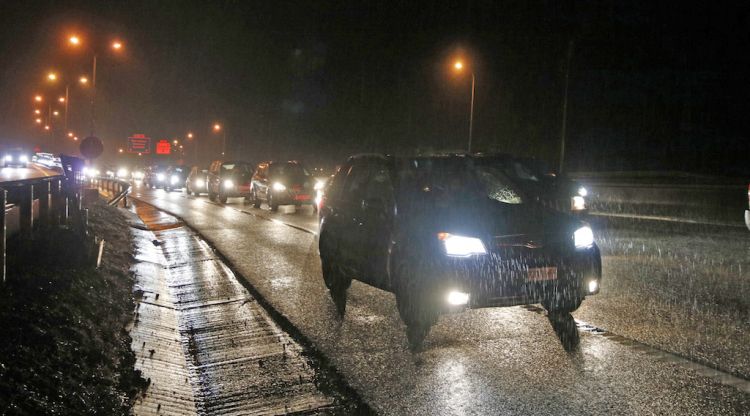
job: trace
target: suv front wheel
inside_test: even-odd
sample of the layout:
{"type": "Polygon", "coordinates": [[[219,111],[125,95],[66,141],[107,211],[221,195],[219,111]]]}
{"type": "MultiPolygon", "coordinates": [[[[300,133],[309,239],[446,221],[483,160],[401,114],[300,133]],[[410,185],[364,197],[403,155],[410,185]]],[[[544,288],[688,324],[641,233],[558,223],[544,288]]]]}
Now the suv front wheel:
{"type": "Polygon", "coordinates": [[[346,276],[335,263],[325,257],[321,257],[322,273],[325,285],[328,289],[339,316],[343,317],[345,313],[347,296],[347,291],[350,286],[352,281],[351,277],[346,276]]]}
{"type": "Polygon", "coordinates": [[[421,349],[423,341],[440,316],[439,289],[435,282],[431,282],[429,269],[420,256],[406,256],[398,261],[395,272],[395,285],[394,290],[399,314],[406,327],[406,333],[410,349],[415,350],[421,349]]]}

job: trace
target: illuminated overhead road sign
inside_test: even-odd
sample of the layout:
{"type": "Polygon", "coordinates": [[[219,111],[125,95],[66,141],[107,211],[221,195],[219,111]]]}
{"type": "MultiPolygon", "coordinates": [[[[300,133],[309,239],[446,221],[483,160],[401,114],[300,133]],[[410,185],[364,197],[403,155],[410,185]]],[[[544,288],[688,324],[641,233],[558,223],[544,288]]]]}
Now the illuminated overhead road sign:
{"type": "Polygon", "coordinates": [[[157,141],[156,146],[156,154],[164,155],[168,155],[171,154],[171,145],[169,141],[164,139],[157,141]]]}
{"type": "Polygon", "coordinates": [[[134,134],[128,138],[128,153],[151,154],[151,139],[142,134],[134,134]]]}

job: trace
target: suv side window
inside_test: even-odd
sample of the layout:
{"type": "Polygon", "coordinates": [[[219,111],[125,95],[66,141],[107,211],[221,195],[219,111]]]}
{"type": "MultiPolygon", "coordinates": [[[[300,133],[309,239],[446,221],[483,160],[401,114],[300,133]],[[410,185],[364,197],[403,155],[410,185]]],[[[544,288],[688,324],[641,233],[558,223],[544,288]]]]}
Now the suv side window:
{"type": "Polygon", "coordinates": [[[366,192],[366,187],[370,170],[368,164],[363,161],[361,162],[355,162],[348,173],[344,187],[343,200],[351,203],[355,203],[364,199],[366,192]]]}
{"type": "Polygon", "coordinates": [[[390,170],[385,161],[375,161],[369,170],[369,174],[367,175],[369,178],[365,195],[366,199],[381,199],[387,203],[393,202],[393,185],[390,170]]]}
{"type": "Polygon", "coordinates": [[[336,172],[330,181],[331,181],[326,191],[328,199],[333,200],[337,200],[340,198],[342,190],[348,174],[351,168],[350,164],[346,164],[338,168],[336,172]]]}

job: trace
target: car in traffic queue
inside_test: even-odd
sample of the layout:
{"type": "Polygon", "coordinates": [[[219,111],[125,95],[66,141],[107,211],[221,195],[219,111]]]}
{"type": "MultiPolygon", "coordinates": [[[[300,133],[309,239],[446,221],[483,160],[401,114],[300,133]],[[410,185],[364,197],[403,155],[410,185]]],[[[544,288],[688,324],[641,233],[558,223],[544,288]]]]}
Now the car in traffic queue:
{"type": "Polygon", "coordinates": [[[183,189],[187,178],[188,172],[186,168],[182,166],[169,166],[165,172],[166,178],[164,188],[167,192],[174,190],[183,189]]]}
{"type": "Polygon", "coordinates": [[[3,152],[3,157],[2,159],[4,167],[19,167],[26,168],[31,159],[29,152],[21,148],[12,148],[3,152]]]}
{"type": "Polygon", "coordinates": [[[211,163],[208,173],[208,192],[210,200],[222,203],[226,203],[228,198],[233,197],[243,197],[246,203],[250,201],[251,193],[251,181],[254,165],[248,162],[240,161],[222,161],[218,160],[211,163]]]}
{"type": "Polygon", "coordinates": [[[162,165],[153,165],[148,168],[144,174],[143,183],[145,187],[153,189],[160,188],[165,188],[167,183],[167,171],[170,166],[162,165]]]}
{"type": "Polygon", "coordinates": [[[197,196],[203,193],[208,193],[208,174],[209,170],[198,166],[193,166],[190,171],[185,182],[185,188],[187,193],[197,196]]]}
{"type": "Polygon", "coordinates": [[[318,208],[315,202],[315,179],[302,164],[296,161],[286,161],[282,162],[266,161],[259,164],[252,178],[252,199],[254,208],[260,208],[263,201],[267,204],[272,211],[277,211],[280,205],[294,205],[298,207],[304,205],[312,206],[314,210],[318,208]]]}
{"type": "Polygon", "coordinates": [[[550,314],[562,316],[576,310],[586,296],[598,293],[601,277],[601,257],[591,228],[576,216],[544,206],[533,192],[505,173],[512,168],[507,159],[467,155],[400,157],[364,155],[349,158],[339,169],[326,188],[320,206],[319,248],[323,279],[339,312],[345,312],[347,290],[353,278],[395,294],[399,313],[406,326],[410,346],[417,348],[442,313],[466,309],[541,303],[550,314]]]}

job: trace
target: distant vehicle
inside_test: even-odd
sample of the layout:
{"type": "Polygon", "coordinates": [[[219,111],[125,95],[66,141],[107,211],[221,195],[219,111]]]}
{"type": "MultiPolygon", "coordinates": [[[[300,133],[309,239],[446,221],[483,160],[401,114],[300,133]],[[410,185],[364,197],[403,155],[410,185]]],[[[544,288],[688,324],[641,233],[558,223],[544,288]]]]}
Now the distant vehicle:
{"type": "Polygon", "coordinates": [[[345,310],[347,290],[353,279],[395,293],[399,313],[406,326],[410,346],[417,348],[442,313],[464,309],[541,303],[553,315],[563,316],[577,309],[586,296],[598,293],[601,276],[601,258],[591,228],[578,218],[543,205],[528,188],[505,173],[514,166],[506,159],[461,155],[403,158],[374,155],[351,157],[339,170],[326,187],[320,209],[319,248],[324,281],[340,313],[345,310]]]}
{"type": "Polygon", "coordinates": [[[157,188],[166,188],[167,182],[167,172],[168,166],[160,165],[154,165],[149,167],[146,171],[144,176],[143,183],[145,187],[154,189],[157,188]]]}
{"type": "MultiPolygon", "coordinates": [[[[745,222],[748,229],[750,229],[750,209],[747,209],[745,211],[745,222]]],[[[750,208],[750,183],[748,186],[748,207],[750,208]]]]}
{"type": "Polygon", "coordinates": [[[185,184],[185,188],[188,194],[192,194],[196,196],[200,195],[202,193],[208,193],[208,169],[197,167],[199,166],[193,166],[186,180],[185,184]]]}
{"type": "Polygon", "coordinates": [[[225,203],[229,197],[245,197],[245,202],[249,202],[251,194],[251,182],[253,165],[247,162],[239,161],[217,161],[212,162],[209,168],[208,179],[209,177],[208,186],[209,199],[213,201],[217,200],[221,203],[225,203]]]}
{"type": "Polygon", "coordinates": [[[167,168],[165,173],[166,177],[164,188],[168,192],[172,190],[179,189],[183,189],[188,175],[188,172],[186,168],[181,166],[171,166],[167,168]]]}
{"type": "Polygon", "coordinates": [[[51,153],[40,153],[33,154],[32,158],[32,162],[37,163],[51,169],[62,169],[62,166],[60,158],[55,156],[51,153]]]}
{"type": "Polygon", "coordinates": [[[30,157],[29,153],[23,149],[19,148],[14,148],[6,150],[3,154],[3,167],[21,167],[26,168],[30,161],[30,157]]]}
{"type": "Polygon", "coordinates": [[[277,211],[280,205],[309,205],[316,209],[315,198],[315,178],[307,171],[303,165],[296,161],[279,162],[267,161],[259,164],[253,176],[252,183],[253,187],[252,200],[255,208],[260,208],[262,202],[266,202],[272,211],[277,211]]]}

